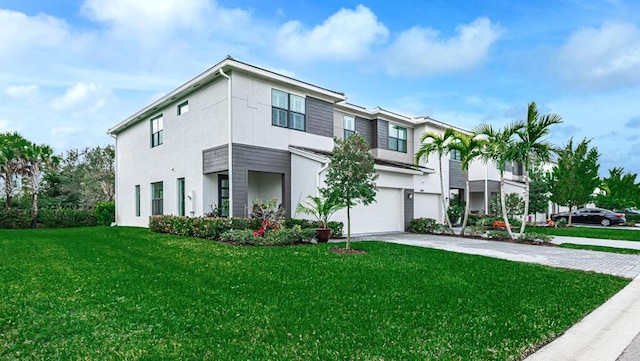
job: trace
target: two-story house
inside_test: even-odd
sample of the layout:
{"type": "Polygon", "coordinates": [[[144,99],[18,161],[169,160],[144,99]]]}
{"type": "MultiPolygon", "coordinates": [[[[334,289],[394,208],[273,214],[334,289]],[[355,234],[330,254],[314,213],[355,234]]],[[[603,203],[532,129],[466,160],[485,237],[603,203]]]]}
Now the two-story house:
{"type": "MultiPolygon", "coordinates": [[[[330,153],[334,145],[333,137],[343,138],[357,132],[366,138],[376,159],[375,169],[379,172],[377,202],[368,206],[359,206],[352,213],[352,229],[354,233],[396,231],[403,231],[411,218],[429,217],[441,220],[443,215],[439,200],[440,192],[437,155],[432,155],[417,167],[413,164],[420,136],[425,131],[441,131],[446,125],[429,118],[411,118],[379,108],[369,110],[347,103],[344,94],[311,84],[242,62],[229,57],[129,117],[108,131],[116,140],[116,223],[120,225],[147,226],[149,215],[166,214],[201,216],[215,211],[220,214],[240,217],[250,215],[252,202],[258,198],[269,199],[276,197],[289,216],[295,216],[296,205],[324,184],[330,153]]],[[[444,166],[445,194],[448,199],[452,189],[465,189],[454,159],[453,166],[444,166]]],[[[347,220],[343,211],[335,216],[336,220],[347,220]]]]}

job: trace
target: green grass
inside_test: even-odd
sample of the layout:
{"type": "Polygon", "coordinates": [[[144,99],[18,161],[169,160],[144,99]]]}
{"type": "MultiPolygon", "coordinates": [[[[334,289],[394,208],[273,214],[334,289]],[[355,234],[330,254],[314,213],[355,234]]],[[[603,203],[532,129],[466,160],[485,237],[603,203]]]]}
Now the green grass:
{"type": "Polygon", "coordinates": [[[564,248],[577,249],[581,249],[597,251],[614,253],[627,254],[640,254],[640,250],[636,249],[632,249],[612,247],[600,246],[589,245],[577,244],[567,243],[563,243],[558,246],[564,248]]]}
{"type": "Polygon", "coordinates": [[[640,241],[640,230],[621,229],[614,227],[603,228],[589,227],[552,228],[542,227],[530,227],[526,229],[526,233],[539,233],[551,235],[579,237],[605,239],[635,241],[640,241]]]}
{"type": "Polygon", "coordinates": [[[154,234],[140,228],[106,228],[0,231],[0,360],[56,359],[210,360],[518,360],[534,346],[547,341],[565,330],[629,283],[629,279],[420,248],[376,242],[355,243],[354,247],[369,252],[365,255],[338,255],[330,251],[331,244],[282,247],[236,247],[196,239],[154,234]]]}

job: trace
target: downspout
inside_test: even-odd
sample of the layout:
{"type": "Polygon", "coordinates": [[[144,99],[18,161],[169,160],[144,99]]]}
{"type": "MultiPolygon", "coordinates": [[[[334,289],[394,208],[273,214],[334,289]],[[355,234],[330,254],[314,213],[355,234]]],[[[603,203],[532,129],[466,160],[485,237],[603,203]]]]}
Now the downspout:
{"type": "Polygon", "coordinates": [[[227,92],[228,118],[228,170],[229,192],[229,217],[232,218],[233,216],[233,184],[232,161],[232,139],[233,135],[232,124],[232,98],[231,100],[232,92],[232,86],[231,79],[222,69],[219,69],[219,73],[228,80],[227,92]]]}
{"type": "Polygon", "coordinates": [[[118,206],[117,208],[118,202],[118,168],[117,163],[118,165],[117,139],[117,135],[116,135],[109,133],[108,134],[114,139],[115,143],[114,150],[115,150],[114,165],[114,204],[116,205],[115,210],[114,216],[115,218],[115,225],[117,225],[118,221],[118,206]]]}

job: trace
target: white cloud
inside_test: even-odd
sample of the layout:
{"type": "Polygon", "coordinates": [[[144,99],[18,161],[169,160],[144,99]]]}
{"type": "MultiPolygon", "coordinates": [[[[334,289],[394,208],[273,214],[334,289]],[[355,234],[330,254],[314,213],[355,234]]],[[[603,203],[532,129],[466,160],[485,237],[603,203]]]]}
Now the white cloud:
{"type": "Polygon", "coordinates": [[[29,85],[21,85],[11,86],[6,89],[5,93],[10,96],[16,98],[21,98],[30,96],[37,92],[40,86],[31,84],[29,85]]]}
{"type": "Polygon", "coordinates": [[[0,132],[5,132],[10,131],[10,122],[7,120],[0,120],[0,132]]]}
{"type": "MultiPolygon", "coordinates": [[[[78,83],[71,87],[70,87],[62,97],[54,100],[51,105],[54,110],[63,110],[79,106],[79,105],[84,104],[95,94],[101,91],[102,87],[93,83],[78,83]]],[[[99,99],[90,107],[95,107],[95,104],[100,104],[104,105],[103,99],[99,99]]]]}
{"type": "Polygon", "coordinates": [[[633,85],[640,84],[640,28],[634,24],[626,23],[606,23],[600,28],[583,28],[572,33],[560,51],[559,58],[560,71],[566,81],[579,88],[594,89],[633,85]]]}
{"type": "Polygon", "coordinates": [[[500,38],[504,31],[500,25],[492,23],[489,19],[482,17],[466,25],[461,25],[456,28],[457,36],[450,38],[442,38],[439,31],[431,28],[415,27],[402,32],[386,51],[385,61],[387,72],[393,75],[399,75],[420,76],[441,73],[449,73],[472,68],[484,61],[492,45],[500,38]]]}
{"type": "MultiPolygon", "coordinates": [[[[51,139],[52,145],[54,149],[69,149],[69,138],[73,135],[82,131],[82,128],[76,127],[66,126],[64,127],[55,127],[51,129],[51,139]]],[[[77,136],[73,136],[74,138],[77,136]]]]}
{"type": "Polygon", "coordinates": [[[291,21],[284,24],[277,32],[275,48],[281,57],[293,62],[306,62],[315,60],[332,61],[352,61],[359,60],[370,53],[372,47],[386,42],[389,32],[385,25],[378,21],[376,15],[369,9],[361,4],[354,9],[341,9],[323,22],[308,31],[299,21],[291,21]]]}
{"type": "Polygon", "coordinates": [[[46,15],[39,15],[31,17],[22,13],[8,10],[0,9],[0,50],[0,64],[4,62],[18,57],[25,52],[33,53],[35,49],[47,49],[56,48],[64,45],[69,35],[67,24],[62,20],[46,15]]]}

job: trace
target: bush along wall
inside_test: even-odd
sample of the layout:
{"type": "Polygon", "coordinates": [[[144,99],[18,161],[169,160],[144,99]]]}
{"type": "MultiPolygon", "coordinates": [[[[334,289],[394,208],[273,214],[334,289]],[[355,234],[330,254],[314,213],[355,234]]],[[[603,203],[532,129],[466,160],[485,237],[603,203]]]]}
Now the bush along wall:
{"type": "MultiPolygon", "coordinates": [[[[261,220],[257,218],[221,218],[199,217],[191,217],[167,215],[157,215],[149,217],[149,229],[154,232],[208,239],[213,240],[221,240],[223,234],[233,230],[241,230],[254,231],[261,228],[261,220]]],[[[285,229],[291,229],[299,227],[301,230],[318,228],[318,222],[301,219],[285,219],[282,224],[285,229]]],[[[333,237],[338,238],[342,237],[343,233],[343,222],[328,222],[328,226],[332,231],[333,237]]]]}

